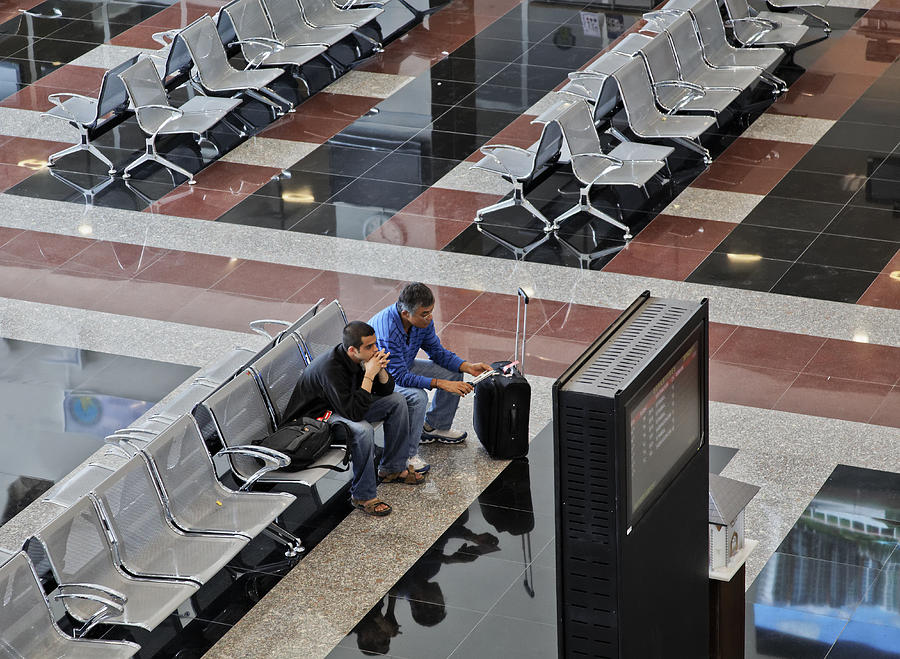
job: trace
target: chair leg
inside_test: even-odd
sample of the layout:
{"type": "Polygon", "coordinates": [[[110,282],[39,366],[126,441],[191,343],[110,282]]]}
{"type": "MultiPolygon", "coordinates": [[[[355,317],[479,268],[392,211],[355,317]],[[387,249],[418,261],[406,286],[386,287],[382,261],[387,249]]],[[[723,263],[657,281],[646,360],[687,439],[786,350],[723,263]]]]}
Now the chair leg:
{"type": "Polygon", "coordinates": [[[274,522],[262,530],[265,535],[286,547],[285,556],[289,558],[297,556],[305,551],[301,541],[295,536],[274,522]]]}
{"type": "Polygon", "coordinates": [[[288,108],[287,112],[291,113],[295,112],[295,105],[290,101],[268,87],[264,87],[259,90],[272,99],[288,108]]]}
{"type": "Polygon", "coordinates": [[[97,147],[89,143],[85,145],[86,150],[108,166],[108,174],[113,176],[116,172],[115,167],[111,160],[102,153],[97,147]]]}
{"type": "Polygon", "coordinates": [[[247,90],[246,95],[268,106],[272,113],[274,119],[284,114],[284,111],[281,105],[256,90],[247,90]]]}
{"type": "Polygon", "coordinates": [[[547,219],[545,215],[538,210],[532,203],[523,196],[521,200],[521,206],[542,222],[544,225],[544,230],[547,234],[551,231],[552,223],[547,219]]]}
{"type": "Polygon", "coordinates": [[[670,139],[676,143],[694,152],[700,154],[703,158],[705,164],[709,164],[713,161],[710,152],[697,141],[683,137],[674,137],[670,139]]]}
{"type": "Polygon", "coordinates": [[[476,226],[477,231],[489,237],[489,238],[512,252],[515,258],[523,260],[533,251],[548,241],[554,235],[550,232],[545,232],[543,236],[529,244],[522,247],[517,246],[486,229],[480,224],[476,226]]]}
{"type": "Polygon", "coordinates": [[[823,28],[824,32],[829,33],[833,30],[832,29],[829,22],[805,8],[803,7],[799,7],[800,11],[812,18],[821,23],[823,28]]]}
{"type": "Polygon", "coordinates": [[[154,161],[170,170],[181,174],[187,178],[188,185],[194,185],[196,182],[192,173],[158,154],[154,144],[150,138],[147,141],[145,153],[140,156],[126,167],[123,171],[122,176],[126,179],[131,176],[130,171],[142,164],[149,161],[154,161]]]}
{"type": "Polygon", "coordinates": [[[624,231],[624,238],[626,241],[632,238],[629,227],[623,223],[615,219],[608,214],[598,209],[591,204],[588,194],[590,187],[581,190],[578,204],[560,215],[553,220],[551,231],[555,232],[559,229],[562,222],[583,211],[588,213],[624,231]]]}
{"type": "Polygon", "coordinates": [[[511,207],[516,205],[519,203],[515,196],[506,199],[476,211],[476,216],[474,220],[476,224],[481,223],[485,214],[511,207]]]}
{"type": "Polygon", "coordinates": [[[48,157],[48,166],[53,166],[56,162],[58,160],[67,155],[79,152],[87,148],[87,143],[79,143],[71,146],[53,154],[48,157]]]}

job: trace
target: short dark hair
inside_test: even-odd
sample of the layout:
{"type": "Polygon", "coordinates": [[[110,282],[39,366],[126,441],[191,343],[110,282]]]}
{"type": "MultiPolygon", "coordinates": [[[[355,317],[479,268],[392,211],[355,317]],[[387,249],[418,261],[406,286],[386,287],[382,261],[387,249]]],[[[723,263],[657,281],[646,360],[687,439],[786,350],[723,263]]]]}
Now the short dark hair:
{"type": "Polygon", "coordinates": [[[424,283],[418,282],[413,282],[406,285],[402,290],[399,297],[398,302],[401,311],[406,311],[412,314],[420,307],[426,307],[434,304],[434,296],[431,290],[424,283]]]}
{"type": "Polygon", "coordinates": [[[375,335],[375,329],[367,323],[362,321],[351,321],[344,327],[342,335],[342,343],[345,350],[347,350],[351,347],[358,349],[362,346],[362,341],[364,337],[375,335]]]}

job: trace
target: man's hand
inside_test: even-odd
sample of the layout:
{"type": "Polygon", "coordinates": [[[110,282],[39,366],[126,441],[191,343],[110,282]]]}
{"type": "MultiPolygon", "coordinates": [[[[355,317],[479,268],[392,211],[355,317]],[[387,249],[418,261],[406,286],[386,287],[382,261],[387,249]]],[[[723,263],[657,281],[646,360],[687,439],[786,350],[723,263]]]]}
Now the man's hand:
{"type": "Polygon", "coordinates": [[[475,388],[471,384],[463,381],[447,380],[438,379],[435,383],[436,387],[448,392],[462,397],[471,392],[475,388]]]}
{"type": "Polygon", "coordinates": [[[379,350],[366,362],[365,369],[365,377],[367,377],[374,381],[375,377],[377,377],[386,366],[388,362],[389,353],[379,350]]]}
{"type": "Polygon", "coordinates": [[[491,370],[490,365],[482,362],[475,363],[463,362],[459,370],[464,373],[474,376],[480,375],[482,373],[491,370]]]}

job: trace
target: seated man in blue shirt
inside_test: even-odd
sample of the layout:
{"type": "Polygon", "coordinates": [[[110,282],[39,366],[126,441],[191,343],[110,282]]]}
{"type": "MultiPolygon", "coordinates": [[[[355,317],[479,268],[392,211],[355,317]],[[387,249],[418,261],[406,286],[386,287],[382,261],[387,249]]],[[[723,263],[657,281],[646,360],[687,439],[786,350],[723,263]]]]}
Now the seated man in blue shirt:
{"type": "MultiPolygon", "coordinates": [[[[391,354],[387,368],[396,383],[396,390],[410,401],[410,426],[422,428],[421,443],[458,444],[465,440],[468,433],[451,428],[460,398],[473,390],[473,386],[462,379],[464,374],[477,375],[491,368],[488,364],[469,362],[443,347],[435,332],[433,320],[434,298],[432,291],[423,283],[415,282],[404,286],[397,303],[382,310],[370,320],[370,325],[375,329],[379,348],[391,354]],[[431,407],[425,412],[428,389],[437,389],[431,407]],[[419,360],[415,358],[420,348],[428,355],[429,360],[419,360]]],[[[423,474],[430,468],[417,454],[417,449],[413,447],[408,464],[423,474]]]]}

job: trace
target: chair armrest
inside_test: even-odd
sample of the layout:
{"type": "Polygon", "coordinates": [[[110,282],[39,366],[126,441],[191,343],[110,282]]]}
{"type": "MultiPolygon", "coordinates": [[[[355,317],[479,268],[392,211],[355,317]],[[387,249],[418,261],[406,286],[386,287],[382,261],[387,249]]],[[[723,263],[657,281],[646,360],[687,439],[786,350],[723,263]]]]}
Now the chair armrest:
{"type": "Polygon", "coordinates": [[[703,96],[707,92],[706,88],[698,84],[687,81],[679,80],[665,80],[654,83],[654,87],[658,86],[665,87],[678,87],[690,90],[696,92],[698,96],[703,96]]]}
{"type": "Polygon", "coordinates": [[[284,327],[289,327],[291,323],[283,320],[269,319],[260,319],[256,320],[250,321],[249,326],[252,331],[273,340],[274,336],[265,331],[264,326],[268,324],[280,325],[284,327]]]}
{"type": "Polygon", "coordinates": [[[214,457],[218,457],[224,455],[242,455],[259,459],[266,463],[239,487],[237,491],[248,491],[257,480],[267,473],[274,470],[288,466],[292,460],[286,455],[276,450],[260,446],[241,445],[237,446],[226,447],[217,452],[214,457]]]}
{"type": "Polygon", "coordinates": [[[480,147],[480,151],[485,155],[491,155],[492,150],[498,150],[507,149],[516,151],[525,155],[534,156],[533,152],[523,148],[512,145],[502,144],[495,144],[491,145],[487,145],[480,147]]]}
{"type": "Polygon", "coordinates": [[[250,38],[242,39],[233,41],[228,44],[228,47],[232,47],[238,45],[256,45],[269,48],[274,52],[276,52],[284,49],[285,45],[281,42],[267,37],[252,37],[250,38]]]}
{"type": "Polygon", "coordinates": [[[732,28],[735,24],[742,23],[748,23],[757,25],[766,31],[770,31],[775,29],[779,26],[773,21],[759,17],[743,17],[745,18],[730,19],[725,21],[725,25],[732,28]]]}
{"type": "Polygon", "coordinates": [[[180,30],[175,29],[171,29],[154,33],[151,36],[152,39],[164,47],[168,46],[180,30]]]}
{"type": "Polygon", "coordinates": [[[587,69],[583,70],[568,73],[568,78],[573,81],[586,78],[599,79],[604,79],[608,77],[607,74],[587,69]]]}
{"type": "Polygon", "coordinates": [[[610,162],[610,166],[606,168],[590,181],[589,185],[593,185],[597,181],[603,177],[608,171],[622,167],[624,163],[622,160],[613,157],[607,154],[590,152],[586,153],[571,154],[571,158],[573,161],[579,158],[586,157],[602,158],[610,162]]]}
{"type": "Polygon", "coordinates": [[[178,108],[172,106],[159,104],[151,104],[140,106],[135,108],[136,114],[139,110],[150,109],[155,109],[167,111],[172,114],[160,124],[152,134],[151,138],[155,139],[158,134],[166,125],[179,118],[184,116],[184,111],[178,108]]]}
{"type": "MultiPolygon", "coordinates": [[[[67,99],[78,98],[90,102],[96,102],[97,99],[77,93],[63,92],[48,94],[48,100],[55,105],[58,109],[66,114],[70,118],[66,121],[72,121],[80,123],[75,115],[69,110],[65,108],[63,98],[67,99]]],[[[60,119],[66,119],[50,114],[45,113],[41,116],[48,116],[60,119]]]]}
{"type": "Polygon", "coordinates": [[[124,605],[127,600],[125,595],[110,588],[93,584],[79,583],[70,583],[66,584],[59,584],[58,588],[60,592],[54,596],[54,600],[79,599],[90,601],[101,605],[100,610],[84,622],[82,626],[75,631],[75,636],[79,638],[85,635],[92,627],[113,615],[122,615],[124,611],[124,605]],[[76,588],[94,592],[72,593],[64,591],[70,588],[76,588]]]}

